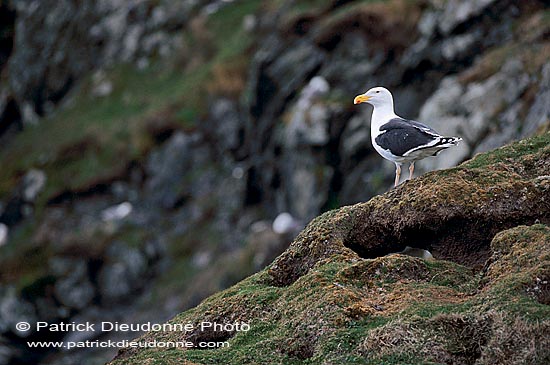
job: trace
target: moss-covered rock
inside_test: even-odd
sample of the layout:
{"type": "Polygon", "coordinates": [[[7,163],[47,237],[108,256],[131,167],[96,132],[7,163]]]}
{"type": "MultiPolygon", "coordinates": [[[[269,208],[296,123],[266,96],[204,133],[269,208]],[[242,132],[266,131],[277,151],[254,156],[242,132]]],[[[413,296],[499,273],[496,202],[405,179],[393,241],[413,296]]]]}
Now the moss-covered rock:
{"type": "Polygon", "coordinates": [[[521,224],[530,224],[537,221],[548,222],[550,218],[550,202],[548,198],[550,190],[550,132],[478,156],[453,169],[428,173],[368,202],[326,213],[312,222],[288,250],[275,261],[270,270],[275,285],[288,285],[317,262],[317,257],[326,257],[328,253],[338,252],[343,253],[350,249],[367,259],[403,249],[406,246],[428,248],[438,257],[478,267],[490,256],[489,244],[494,235],[501,230],[521,224]]]}
{"type": "Polygon", "coordinates": [[[550,359],[549,320],[550,208],[548,199],[550,186],[550,132],[479,156],[451,170],[428,173],[368,202],[328,212],[312,221],[287,250],[265,270],[206,300],[197,307],[173,318],[169,324],[193,324],[193,330],[186,332],[149,332],[138,341],[191,341],[196,347],[186,350],[170,348],[123,349],[111,364],[244,364],[248,363],[279,364],[417,364],[436,363],[459,364],[545,364],[550,359]],[[435,259],[427,260],[396,254],[384,255],[411,244],[432,249],[435,259]],[[224,324],[245,323],[250,325],[250,331],[200,329],[201,322],[224,324]],[[219,348],[205,350],[199,347],[205,341],[217,341],[219,348]]]}

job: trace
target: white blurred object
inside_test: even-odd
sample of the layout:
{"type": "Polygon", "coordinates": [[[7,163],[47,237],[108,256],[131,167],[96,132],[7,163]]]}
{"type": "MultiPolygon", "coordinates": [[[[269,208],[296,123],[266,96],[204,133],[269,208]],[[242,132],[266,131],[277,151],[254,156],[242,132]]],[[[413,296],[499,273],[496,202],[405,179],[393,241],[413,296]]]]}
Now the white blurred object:
{"type": "Polygon", "coordinates": [[[232,171],[232,177],[236,179],[240,179],[244,177],[244,169],[241,167],[235,167],[232,171]]]}
{"type": "Polygon", "coordinates": [[[328,106],[324,103],[318,101],[330,91],[330,85],[322,76],[315,76],[310,81],[303,89],[297,102],[292,112],[292,116],[290,122],[286,128],[286,136],[287,144],[291,147],[295,146],[300,143],[319,146],[325,145],[329,141],[328,126],[329,111],[328,106]]]}
{"type": "Polygon", "coordinates": [[[433,255],[427,250],[419,248],[415,248],[408,246],[406,246],[404,250],[397,253],[401,254],[414,257],[418,257],[424,259],[433,259],[433,255]]]}
{"type": "Polygon", "coordinates": [[[211,252],[203,251],[204,252],[199,252],[194,255],[192,259],[192,262],[195,267],[199,268],[203,268],[207,266],[211,263],[212,259],[212,254],[211,252]]]}
{"type": "Polygon", "coordinates": [[[107,96],[111,94],[113,90],[113,84],[108,78],[104,70],[99,70],[94,73],[92,77],[93,86],[92,91],[92,95],[99,97],[103,97],[107,96]]]}
{"type": "Polygon", "coordinates": [[[272,224],[272,228],[275,233],[280,234],[285,234],[291,232],[295,230],[300,226],[298,221],[288,212],[283,212],[278,215],[275,219],[272,224]]]}
{"type": "Polygon", "coordinates": [[[255,29],[257,24],[257,20],[256,16],[252,14],[247,14],[249,15],[244,16],[243,21],[243,29],[247,32],[251,32],[255,29]]]}
{"type": "Polygon", "coordinates": [[[302,90],[298,104],[301,109],[305,109],[309,108],[316,99],[325,95],[330,91],[330,87],[328,82],[324,78],[320,76],[314,76],[310,81],[306,87],[302,90]]]}
{"type": "Polygon", "coordinates": [[[43,171],[36,169],[31,169],[23,176],[23,199],[27,202],[33,202],[44,187],[47,179],[46,175],[43,171]]]}
{"type": "Polygon", "coordinates": [[[8,233],[9,229],[8,228],[5,224],[1,223],[0,224],[0,247],[6,244],[8,239],[8,233]]]}
{"type": "Polygon", "coordinates": [[[106,209],[101,212],[101,216],[104,221],[116,221],[121,220],[128,216],[132,212],[133,208],[132,204],[128,202],[123,202],[123,203],[110,207],[106,209]]]}
{"type": "Polygon", "coordinates": [[[29,103],[27,102],[23,102],[20,108],[21,110],[22,121],[25,126],[30,125],[37,125],[39,121],[40,117],[38,115],[35,111],[33,106],[29,103]]]}

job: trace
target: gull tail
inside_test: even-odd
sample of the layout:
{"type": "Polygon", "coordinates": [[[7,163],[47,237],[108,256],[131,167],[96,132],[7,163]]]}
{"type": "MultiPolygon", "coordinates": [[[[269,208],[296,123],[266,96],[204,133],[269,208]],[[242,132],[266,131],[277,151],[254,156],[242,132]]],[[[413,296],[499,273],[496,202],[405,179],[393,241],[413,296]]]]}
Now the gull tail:
{"type": "Polygon", "coordinates": [[[438,146],[445,148],[458,145],[463,139],[460,137],[440,137],[439,141],[435,144],[438,146]]]}
{"type": "Polygon", "coordinates": [[[438,140],[433,147],[436,147],[437,149],[433,154],[432,156],[437,156],[439,152],[450,147],[458,145],[462,139],[461,137],[446,137],[440,136],[438,140]]]}

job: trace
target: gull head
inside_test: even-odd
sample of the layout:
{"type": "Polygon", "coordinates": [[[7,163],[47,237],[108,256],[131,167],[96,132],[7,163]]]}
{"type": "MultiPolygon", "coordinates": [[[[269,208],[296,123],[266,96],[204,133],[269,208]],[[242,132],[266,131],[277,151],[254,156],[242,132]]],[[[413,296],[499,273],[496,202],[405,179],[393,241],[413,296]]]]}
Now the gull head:
{"type": "Polygon", "coordinates": [[[390,91],[383,87],[373,87],[363,94],[359,95],[354,98],[354,104],[358,104],[366,102],[374,106],[393,106],[393,99],[392,95],[390,91]]]}

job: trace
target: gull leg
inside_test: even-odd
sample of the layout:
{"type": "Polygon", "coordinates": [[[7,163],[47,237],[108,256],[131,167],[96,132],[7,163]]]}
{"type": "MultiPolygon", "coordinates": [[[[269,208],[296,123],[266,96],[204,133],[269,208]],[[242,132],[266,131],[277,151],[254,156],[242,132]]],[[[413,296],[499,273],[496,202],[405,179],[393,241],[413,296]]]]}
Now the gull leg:
{"type": "Polygon", "coordinates": [[[409,180],[412,180],[413,176],[414,168],[414,162],[415,164],[414,160],[413,163],[412,161],[409,167],[410,177],[409,175],[409,180]]]}
{"type": "Polygon", "coordinates": [[[394,187],[397,187],[398,185],[401,173],[401,167],[400,165],[396,163],[396,175],[394,185],[394,187]]]}

